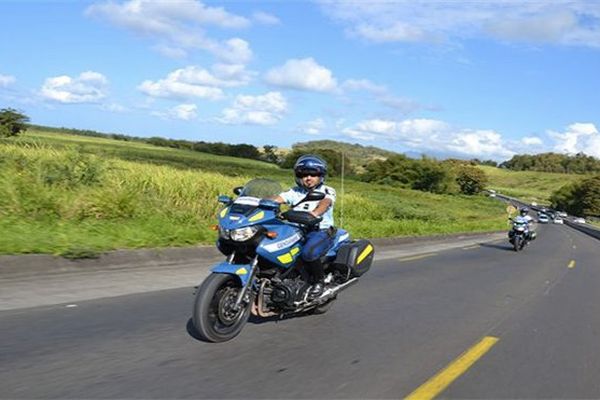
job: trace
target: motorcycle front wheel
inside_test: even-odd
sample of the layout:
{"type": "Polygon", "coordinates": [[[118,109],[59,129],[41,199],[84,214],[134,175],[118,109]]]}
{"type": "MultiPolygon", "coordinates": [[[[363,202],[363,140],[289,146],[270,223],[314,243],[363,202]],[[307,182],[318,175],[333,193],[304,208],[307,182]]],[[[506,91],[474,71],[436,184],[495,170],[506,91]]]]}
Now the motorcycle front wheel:
{"type": "Polygon", "coordinates": [[[236,310],[234,306],[241,287],[239,281],[235,276],[227,274],[214,273],[209,275],[198,289],[195,300],[192,318],[193,325],[199,335],[203,340],[211,342],[222,342],[230,340],[239,334],[249,318],[251,306],[251,302],[244,304],[236,310]]]}
{"type": "Polygon", "coordinates": [[[519,236],[515,235],[513,243],[514,247],[514,249],[517,253],[520,249],[522,249],[521,243],[521,239],[519,236]]]}

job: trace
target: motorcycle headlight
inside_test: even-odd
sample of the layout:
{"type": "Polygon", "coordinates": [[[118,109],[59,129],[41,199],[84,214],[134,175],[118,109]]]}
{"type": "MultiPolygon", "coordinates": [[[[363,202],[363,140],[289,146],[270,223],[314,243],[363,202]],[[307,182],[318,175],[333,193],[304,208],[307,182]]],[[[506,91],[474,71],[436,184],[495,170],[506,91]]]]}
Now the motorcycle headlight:
{"type": "Polygon", "coordinates": [[[239,242],[242,242],[248,240],[254,236],[258,231],[259,230],[257,226],[250,226],[242,228],[236,229],[230,231],[230,236],[231,240],[239,242]]]}
{"type": "Polygon", "coordinates": [[[230,230],[222,228],[219,224],[219,236],[224,239],[230,239],[230,230]]]}

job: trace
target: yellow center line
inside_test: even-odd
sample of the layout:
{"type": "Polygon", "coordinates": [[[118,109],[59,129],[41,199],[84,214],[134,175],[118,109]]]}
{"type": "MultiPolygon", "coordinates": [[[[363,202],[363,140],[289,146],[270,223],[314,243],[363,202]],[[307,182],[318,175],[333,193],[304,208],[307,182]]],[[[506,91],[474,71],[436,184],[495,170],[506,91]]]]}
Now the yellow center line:
{"type": "Polygon", "coordinates": [[[442,370],[406,397],[405,400],[428,400],[432,399],[444,390],[455,380],[465,372],[479,359],[491,349],[499,340],[499,338],[487,336],[480,341],[465,352],[442,370]]]}
{"type": "Polygon", "coordinates": [[[410,261],[424,258],[436,255],[438,253],[428,253],[426,254],[418,255],[414,256],[410,256],[398,259],[400,260],[398,261],[410,261]]]}
{"type": "Polygon", "coordinates": [[[569,270],[570,269],[573,269],[574,268],[576,264],[575,260],[571,260],[568,265],[569,270]]]}

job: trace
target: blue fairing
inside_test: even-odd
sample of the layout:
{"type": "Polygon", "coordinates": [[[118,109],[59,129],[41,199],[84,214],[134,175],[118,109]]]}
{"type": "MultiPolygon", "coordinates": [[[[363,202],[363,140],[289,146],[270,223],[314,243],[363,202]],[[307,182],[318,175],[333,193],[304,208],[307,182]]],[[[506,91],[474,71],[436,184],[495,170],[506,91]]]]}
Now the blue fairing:
{"type": "Polygon", "coordinates": [[[231,264],[227,262],[222,262],[212,267],[211,270],[214,273],[224,273],[233,275],[237,276],[240,280],[242,285],[246,285],[249,278],[249,274],[251,270],[251,264],[231,264]]]}

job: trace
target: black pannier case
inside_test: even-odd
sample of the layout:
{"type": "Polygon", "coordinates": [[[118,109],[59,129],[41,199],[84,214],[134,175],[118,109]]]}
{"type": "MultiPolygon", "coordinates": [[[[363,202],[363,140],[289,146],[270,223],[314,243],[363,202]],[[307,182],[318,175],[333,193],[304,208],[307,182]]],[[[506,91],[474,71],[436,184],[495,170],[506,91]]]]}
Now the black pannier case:
{"type": "Polygon", "coordinates": [[[347,265],[351,272],[351,276],[356,277],[360,276],[369,270],[373,260],[375,251],[374,252],[374,247],[368,240],[360,239],[341,246],[338,251],[334,264],[347,265]]]}

